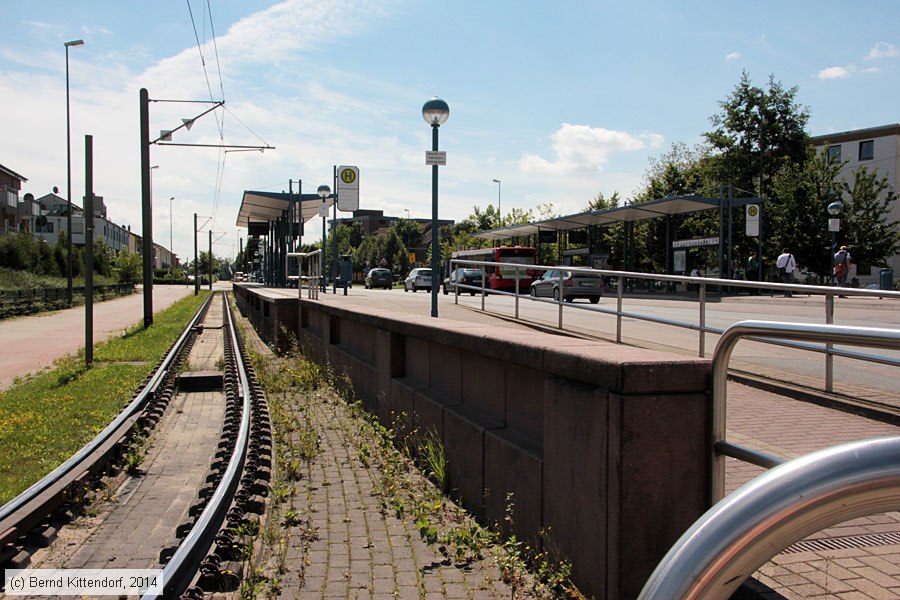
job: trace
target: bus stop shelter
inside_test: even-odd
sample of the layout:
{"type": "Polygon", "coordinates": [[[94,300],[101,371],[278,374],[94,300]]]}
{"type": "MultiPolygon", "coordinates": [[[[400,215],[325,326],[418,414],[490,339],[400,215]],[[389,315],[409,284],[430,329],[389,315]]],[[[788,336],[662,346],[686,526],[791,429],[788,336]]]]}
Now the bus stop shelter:
{"type": "Polygon", "coordinates": [[[302,241],[304,223],[330,209],[334,201],[333,195],[323,201],[318,194],[309,194],[286,192],[245,191],[236,222],[236,226],[246,228],[248,237],[265,238],[263,250],[260,254],[260,268],[266,285],[274,287],[286,287],[288,283],[286,273],[287,255],[300,249],[302,241]]]}
{"type": "Polygon", "coordinates": [[[592,226],[609,226],[621,223],[625,225],[625,270],[634,270],[634,223],[648,219],[663,218],[667,219],[666,234],[666,258],[667,272],[673,273],[673,247],[679,242],[690,242],[690,240],[678,240],[673,216],[715,209],[719,210],[719,234],[717,238],[705,238],[697,244],[718,245],[719,273],[730,273],[725,266],[731,264],[733,229],[733,210],[752,204],[760,206],[760,229],[758,238],[761,251],[764,233],[763,205],[768,198],[742,198],[724,197],[716,198],[687,195],[683,196],[672,196],[641,203],[629,204],[619,207],[584,212],[530,223],[497,228],[478,233],[475,237],[495,241],[514,238],[532,237],[537,245],[555,239],[559,245],[560,233],[582,229],[592,226]]]}

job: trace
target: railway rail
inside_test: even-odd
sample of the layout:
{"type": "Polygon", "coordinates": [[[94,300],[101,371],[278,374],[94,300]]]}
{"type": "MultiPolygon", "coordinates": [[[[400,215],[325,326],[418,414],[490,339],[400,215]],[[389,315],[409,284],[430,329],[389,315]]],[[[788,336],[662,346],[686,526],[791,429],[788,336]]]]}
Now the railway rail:
{"type": "Polygon", "coordinates": [[[271,425],[265,397],[257,384],[225,294],[211,294],[124,410],[88,444],[38,482],[0,508],[0,567],[23,568],[28,566],[35,551],[51,544],[59,528],[66,522],[70,502],[80,500],[100,477],[114,478],[121,470],[129,445],[138,435],[146,436],[155,430],[168,411],[167,423],[180,417],[170,408],[181,387],[187,386],[193,374],[186,372],[190,353],[205,330],[221,329],[222,370],[218,377],[225,406],[213,459],[187,513],[186,521],[171,525],[176,545],[158,549],[159,564],[147,564],[146,568],[162,568],[164,598],[201,597],[205,593],[234,589],[239,582],[242,542],[238,533],[247,521],[264,510],[270,476],[272,440],[271,425]],[[203,324],[214,303],[222,303],[222,324],[203,324]]]}

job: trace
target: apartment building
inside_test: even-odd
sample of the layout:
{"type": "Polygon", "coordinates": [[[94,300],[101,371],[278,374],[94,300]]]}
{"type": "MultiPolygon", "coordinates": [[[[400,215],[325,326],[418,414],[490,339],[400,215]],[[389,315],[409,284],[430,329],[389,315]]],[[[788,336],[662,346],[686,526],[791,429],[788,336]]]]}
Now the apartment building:
{"type": "MultiPolygon", "coordinates": [[[[812,137],[811,141],[817,149],[822,149],[827,145],[830,156],[840,161],[847,161],[842,174],[852,186],[855,173],[862,166],[872,171],[877,169],[879,175],[886,176],[896,192],[900,193],[900,124],[891,124],[883,126],[821,135],[812,137]]],[[[900,202],[893,202],[889,218],[895,222],[900,222],[900,202]]],[[[900,256],[894,256],[889,261],[889,265],[894,271],[895,279],[900,275],[900,256]]],[[[874,268],[870,274],[860,273],[859,278],[862,283],[877,281],[878,274],[874,268]]]]}

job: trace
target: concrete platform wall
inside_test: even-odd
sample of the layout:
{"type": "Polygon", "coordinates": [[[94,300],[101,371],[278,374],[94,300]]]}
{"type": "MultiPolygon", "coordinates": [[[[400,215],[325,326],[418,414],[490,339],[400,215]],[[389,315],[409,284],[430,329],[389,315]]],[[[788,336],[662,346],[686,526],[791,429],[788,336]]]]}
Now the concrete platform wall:
{"type": "Polygon", "coordinates": [[[273,300],[266,316],[266,299],[247,289],[237,293],[239,304],[265,336],[276,336],[281,324],[294,327],[303,349],[317,360],[327,360],[350,375],[360,399],[385,423],[403,431],[434,432],[442,442],[450,465],[453,486],[461,502],[485,524],[502,523],[511,493],[515,535],[558,551],[573,562],[575,582],[586,595],[614,600],[636,597],[649,574],[675,540],[706,510],[709,479],[709,362],[608,343],[579,340],[543,333],[377,311],[355,312],[322,302],[294,299],[293,311],[273,300]]]}

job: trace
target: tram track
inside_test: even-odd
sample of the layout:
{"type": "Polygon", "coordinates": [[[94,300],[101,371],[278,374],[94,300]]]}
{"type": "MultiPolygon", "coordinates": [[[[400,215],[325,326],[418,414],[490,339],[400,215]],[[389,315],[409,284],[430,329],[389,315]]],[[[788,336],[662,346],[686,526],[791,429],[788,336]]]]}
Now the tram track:
{"type": "Polygon", "coordinates": [[[100,556],[108,568],[162,568],[163,598],[201,597],[206,593],[233,589],[240,583],[241,531],[264,510],[271,465],[271,426],[265,397],[257,384],[224,293],[209,297],[126,408],[99,435],[52,472],[0,509],[0,565],[6,568],[24,568],[30,565],[46,568],[94,568],[98,559],[85,549],[95,546],[112,557],[100,556]],[[104,478],[122,490],[123,501],[113,501],[89,542],[56,552],[39,549],[50,545],[67,516],[70,503],[82,500],[104,478]],[[123,463],[130,444],[142,436],[158,446],[144,475],[124,477],[123,463]],[[138,542],[114,537],[130,534],[141,542],[160,543],[151,561],[138,548],[138,542]],[[181,466],[194,461],[192,476],[173,480],[169,474],[184,471],[181,466]],[[200,373],[189,370],[197,365],[204,367],[200,373]],[[132,551],[133,558],[118,556],[132,551]]]}

